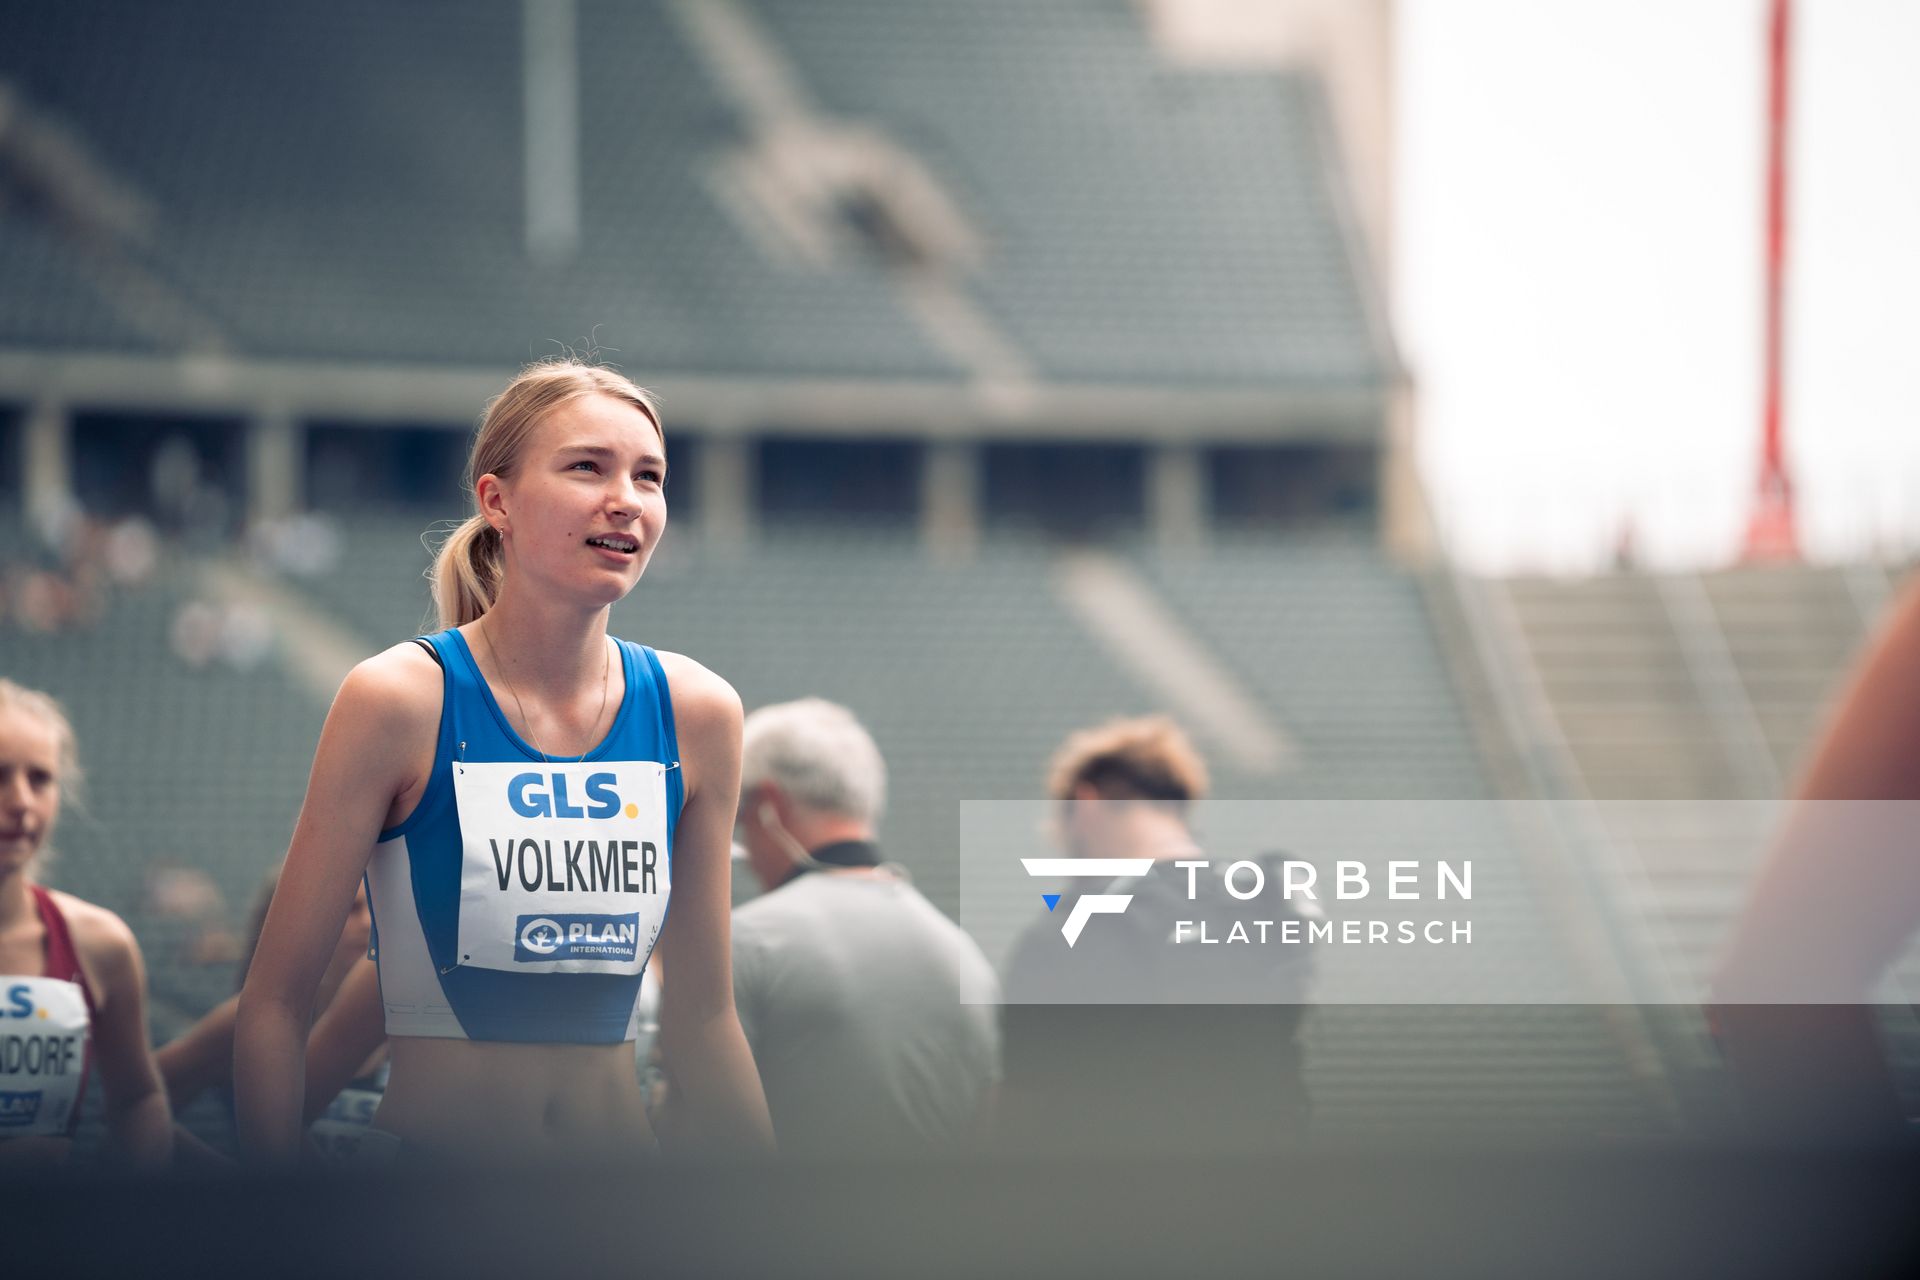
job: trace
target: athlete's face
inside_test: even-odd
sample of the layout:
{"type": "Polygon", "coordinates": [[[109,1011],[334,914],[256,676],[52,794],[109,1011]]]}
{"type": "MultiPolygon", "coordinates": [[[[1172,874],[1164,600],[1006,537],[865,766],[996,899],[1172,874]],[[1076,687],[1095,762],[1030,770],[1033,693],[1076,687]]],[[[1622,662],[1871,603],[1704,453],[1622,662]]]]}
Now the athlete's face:
{"type": "Polygon", "coordinates": [[[666,526],[666,463],[661,435],[644,413],[620,400],[598,395],[577,398],[560,406],[535,428],[507,481],[484,476],[479,486],[481,509],[504,532],[509,552],[509,569],[585,591],[602,603],[612,603],[633,589],[666,526]]]}
{"type": "Polygon", "coordinates": [[[10,871],[22,866],[41,850],[54,824],[60,806],[59,741],[55,728],[40,717],[17,710],[0,711],[0,870],[10,871]]]}

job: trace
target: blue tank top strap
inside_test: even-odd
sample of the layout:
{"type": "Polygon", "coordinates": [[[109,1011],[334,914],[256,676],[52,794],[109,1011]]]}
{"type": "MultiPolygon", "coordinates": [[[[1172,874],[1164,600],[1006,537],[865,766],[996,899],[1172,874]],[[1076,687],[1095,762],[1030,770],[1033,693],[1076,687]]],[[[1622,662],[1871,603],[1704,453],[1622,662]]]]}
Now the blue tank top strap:
{"type": "MultiPolygon", "coordinates": [[[[449,632],[414,637],[410,642],[428,645],[442,672],[442,707],[436,740],[435,761],[458,758],[458,713],[460,700],[457,696],[460,678],[457,661],[449,647],[449,632]]],[[[443,802],[450,790],[450,781],[443,770],[435,768],[413,811],[397,826],[383,830],[376,839],[382,842],[405,833],[419,824],[423,817],[443,802]]]]}
{"type": "MultiPolygon", "coordinates": [[[[684,804],[684,778],[669,684],[656,652],[650,646],[622,640],[621,645],[630,689],[637,689],[636,680],[644,677],[650,696],[654,739],[659,745],[661,762],[667,766],[669,833],[675,832],[680,811],[684,804]]],[[[638,709],[639,699],[633,699],[634,708],[638,709]]]]}

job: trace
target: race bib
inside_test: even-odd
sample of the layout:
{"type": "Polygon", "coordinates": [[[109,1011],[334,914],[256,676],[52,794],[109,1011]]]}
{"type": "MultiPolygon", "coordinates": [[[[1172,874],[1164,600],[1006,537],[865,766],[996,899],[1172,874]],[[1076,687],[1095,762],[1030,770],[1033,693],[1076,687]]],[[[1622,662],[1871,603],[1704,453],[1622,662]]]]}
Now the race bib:
{"type": "Polygon", "coordinates": [[[89,1026],[85,997],[77,983],[60,979],[0,976],[0,1138],[27,1135],[64,1135],[80,1098],[89,1026]]]}
{"type": "Polygon", "coordinates": [[[664,917],[670,889],[665,766],[656,762],[452,763],[463,855],[456,963],[461,965],[517,972],[633,974],[643,969],[664,917]]]}

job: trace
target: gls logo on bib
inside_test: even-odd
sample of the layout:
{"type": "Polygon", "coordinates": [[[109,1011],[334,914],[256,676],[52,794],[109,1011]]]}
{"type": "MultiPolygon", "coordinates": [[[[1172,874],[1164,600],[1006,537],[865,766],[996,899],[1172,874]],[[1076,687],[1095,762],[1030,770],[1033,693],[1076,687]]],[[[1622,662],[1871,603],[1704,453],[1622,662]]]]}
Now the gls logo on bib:
{"type": "Polygon", "coordinates": [[[670,886],[664,765],[658,762],[551,762],[532,769],[524,762],[455,762],[452,767],[463,846],[458,963],[477,967],[545,972],[636,973],[645,962],[663,919],[670,886]]]}
{"type": "MultiPolygon", "coordinates": [[[[564,771],[548,774],[529,772],[517,775],[508,784],[508,801],[517,814],[526,818],[547,817],[609,819],[621,814],[622,803],[615,789],[616,777],[612,772],[600,771],[588,775],[584,781],[584,793],[590,807],[583,809],[570,803],[567,790],[568,778],[564,771]]],[[[637,811],[628,813],[629,817],[637,816],[637,811]]]]}

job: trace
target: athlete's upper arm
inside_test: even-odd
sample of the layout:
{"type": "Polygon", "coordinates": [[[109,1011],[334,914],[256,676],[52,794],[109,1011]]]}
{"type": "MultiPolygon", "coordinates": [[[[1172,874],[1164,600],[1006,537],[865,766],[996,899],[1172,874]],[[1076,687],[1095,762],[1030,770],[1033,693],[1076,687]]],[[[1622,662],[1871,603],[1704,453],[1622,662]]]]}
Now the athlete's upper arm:
{"type": "Polygon", "coordinates": [[[1920,779],[1913,762],[1920,756],[1920,587],[1914,587],[1893,609],[1839,697],[1797,789],[1797,796],[1735,929],[1715,987],[1723,1001],[1844,1003],[1861,1000],[1920,920],[1920,860],[1912,856],[1911,835],[1920,779]]]}
{"type": "Polygon", "coordinates": [[[1912,765],[1920,749],[1920,585],[1914,586],[1895,604],[1834,704],[1829,720],[1797,788],[1801,799],[1817,801],[1920,801],[1920,773],[1912,765]]]}
{"type": "Polygon", "coordinates": [[[306,795],[248,978],[248,987],[284,995],[310,1006],[313,991],[333,952],[369,855],[395,798],[408,788],[427,759],[437,732],[441,698],[440,670],[419,647],[408,642],[358,664],[343,683],[321,731],[306,795]]]}
{"type": "Polygon", "coordinates": [[[764,963],[761,949],[756,939],[735,934],[732,940],[731,961],[735,1009],[743,1032],[757,1056],[760,1051],[760,1040],[766,1030],[764,1012],[778,1005],[770,990],[778,979],[778,967],[764,963]]]}
{"type": "Polygon", "coordinates": [[[118,1110],[163,1086],[149,1046],[146,1011],[146,972],[136,937],[119,916],[104,908],[62,894],[61,906],[95,995],[97,1020],[93,1030],[93,1041],[110,1109],[118,1110]]]}
{"type": "Polygon", "coordinates": [[[667,973],[662,1018],[703,1017],[733,1006],[730,939],[731,880],[730,843],[739,789],[742,709],[738,695],[727,681],[685,656],[663,653],[659,656],[670,687],[684,776],[685,800],[675,835],[673,905],[661,942],[667,973]]]}
{"type": "Polygon", "coordinates": [[[156,1050],[155,1060],[161,1072],[172,1105],[177,1109],[191,1102],[208,1087],[230,1079],[233,1059],[233,1035],[239,997],[231,995],[178,1036],[156,1050]]]}
{"type": "Polygon", "coordinates": [[[373,962],[362,955],[343,980],[335,996],[313,1028],[308,1041],[305,1117],[309,1121],[323,1113],[336,1095],[351,1082],[355,1074],[385,1038],[385,1011],[381,1000],[377,970],[373,962]]]}
{"type": "MultiPolygon", "coordinates": [[[[669,684],[680,751],[686,770],[685,782],[689,805],[700,794],[717,796],[731,788],[732,798],[737,799],[743,708],[738,694],[726,680],[694,660],[678,654],[663,652],[658,654],[669,684]]],[[[727,814],[729,832],[733,816],[730,808],[727,814]]]]}

